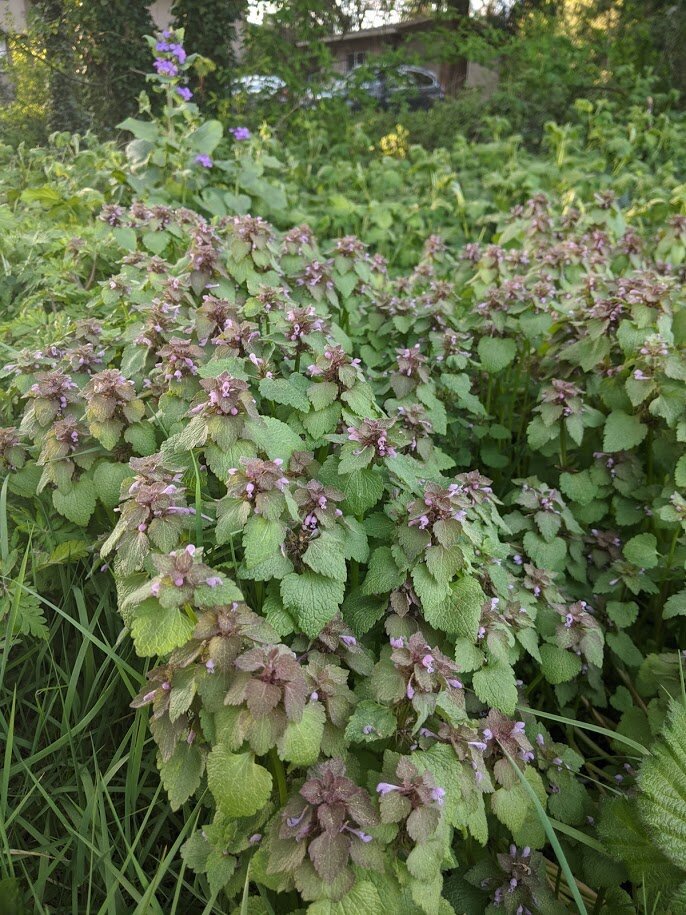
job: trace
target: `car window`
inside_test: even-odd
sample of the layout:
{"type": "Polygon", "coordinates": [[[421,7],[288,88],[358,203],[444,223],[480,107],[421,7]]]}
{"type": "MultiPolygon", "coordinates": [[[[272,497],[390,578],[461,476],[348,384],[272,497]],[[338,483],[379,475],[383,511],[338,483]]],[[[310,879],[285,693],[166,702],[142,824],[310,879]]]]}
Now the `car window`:
{"type": "Polygon", "coordinates": [[[425,88],[432,87],[435,83],[433,76],[417,71],[411,71],[407,74],[415,85],[421,88],[425,88]]]}

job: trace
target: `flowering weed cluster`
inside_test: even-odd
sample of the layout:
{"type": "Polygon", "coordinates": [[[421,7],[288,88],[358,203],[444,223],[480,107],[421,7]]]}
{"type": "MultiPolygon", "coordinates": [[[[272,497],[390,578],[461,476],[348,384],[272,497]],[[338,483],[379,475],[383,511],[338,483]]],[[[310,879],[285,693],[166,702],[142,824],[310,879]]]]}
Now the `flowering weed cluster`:
{"type": "MultiPolygon", "coordinates": [[[[282,233],[259,215],[210,214],[160,176],[167,156],[191,175],[217,168],[212,128],[194,123],[180,80],[190,61],[176,34],[155,42],[156,70],[175,118],[187,120],[188,133],[141,141],[136,201],[105,206],[100,215],[101,236],[120,252],[110,274],[91,290],[89,306],[104,319],[71,321],[48,346],[15,351],[3,370],[7,388],[0,442],[6,496],[19,513],[32,504],[93,543],[93,575],[113,576],[122,620],[149,672],[131,706],[148,708],[160,775],[174,812],[202,796],[201,820],[181,852],[208,896],[262,911],[328,913],[564,912],[568,898],[601,912],[634,911],[641,891],[658,876],[676,911],[684,862],[655,838],[660,870],[651,875],[625,849],[624,832],[659,834],[657,770],[637,789],[637,759],[663,725],[682,676],[679,647],[686,610],[686,457],[686,326],[683,294],[686,218],[671,209],[651,235],[607,192],[561,207],[536,194],[499,221],[494,241],[456,247],[432,235],[417,266],[398,277],[355,236],[320,243],[306,224],[282,233]],[[577,877],[564,895],[550,830],[561,836],[577,877]]],[[[6,639],[44,632],[35,606],[8,589],[2,618],[6,639]]],[[[17,527],[12,550],[28,543],[26,528],[17,527]]]]}

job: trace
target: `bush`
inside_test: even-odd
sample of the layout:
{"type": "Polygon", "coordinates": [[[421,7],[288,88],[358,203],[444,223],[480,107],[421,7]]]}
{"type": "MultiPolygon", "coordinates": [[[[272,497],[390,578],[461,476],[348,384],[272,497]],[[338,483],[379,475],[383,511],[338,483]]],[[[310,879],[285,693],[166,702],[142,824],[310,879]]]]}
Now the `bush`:
{"type": "MultiPolygon", "coordinates": [[[[90,150],[74,155],[72,181],[90,155],[102,170],[86,195],[31,188],[30,170],[11,160],[27,186],[0,217],[21,238],[38,202],[54,271],[76,222],[100,259],[89,286],[71,253],[63,262],[65,308],[35,324],[40,348],[19,349],[24,313],[11,324],[3,406],[0,549],[5,581],[0,619],[8,651],[49,638],[53,615],[78,615],[89,689],[97,690],[90,645],[112,657],[138,718],[149,708],[155,759],[172,813],[146,794],[165,844],[163,874],[179,848],[187,874],[160,888],[165,909],[184,904],[310,912],[536,912],[636,910],[647,898],[679,910],[684,859],[682,845],[663,841],[664,825],[682,830],[680,739],[684,597],[684,431],[686,427],[683,282],[686,241],[683,190],[658,165],[651,129],[670,142],[671,121],[646,124],[629,179],[598,181],[597,158],[626,155],[607,131],[588,125],[587,150],[579,151],[582,126],[550,129],[551,160],[517,159],[517,141],[499,141],[478,150],[490,200],[467,212],[463,230],[488,224],[489,238],[458,243],[430,235],[415,265],[390,271],[384,258],[350,233],[320,241],[305,224],[279,231],[262,216],[234,212],[244,183],[260,207],[274,206],[264,169],[275,168],[255,140],[224,141],[217,121],[200,123],[197,108],[179,94],[185,75],[157,66],[165,120],[132,120],[127,166],[90,150]],[[123,657],[90,626],[114,602],[137,657],[123,657]],[[540,192],[512,205],[552,164],[567,171],[575,193],[554,201],[540,192]],[[490,175],[508,142],[513,170],[490,175]],[[667,814],[658,803],[666,791],[676,800],[667,814]],[[624,205],[612,185],[635,196],[624,205]]],[[[151,758],[140,735],[116,744],[116,767],[127,767],[125,801],[105,797],[130,828],[139,761],[151,758]]],[[[429,156],[417,149],[377,162],[405,192],[429,156]]],[[[136,883],[112,882],[111,858],[87,896],[141,900],[136,883]]],[[[55,880],[49,904],[64,908],[86,893],[75,881],[70,896],[55,880]]],[[[23,819],[11,822],[10,845],[19,849],[36,828],[23,819]]],[[[37,764],[45,757],[23,727],[21,738],[37,764]]],[[[13,792],[27,768],[6,765],[13,792]]],[[[121,873],[128,871],[134,842],[126,838],[121,873]]],[[[466,163],[474,149],[465,142],[452,155],[466,163]]]]}

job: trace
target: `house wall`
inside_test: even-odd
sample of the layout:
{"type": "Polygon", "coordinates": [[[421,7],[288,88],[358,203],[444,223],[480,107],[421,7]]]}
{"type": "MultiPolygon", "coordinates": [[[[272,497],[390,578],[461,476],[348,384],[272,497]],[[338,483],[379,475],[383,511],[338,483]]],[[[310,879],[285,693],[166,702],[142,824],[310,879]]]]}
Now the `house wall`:
{"type": "Polygon", "coordinates": [[[7,32],[14,31],[20,32],[26,30],[28,0],[0,0],[0,29],[7,32]]]}
{"type": "Polygon", "coordinates": [[[499,79],[499,75],[497,70],[484,67],[477,63],[471,61],[467,63],[467,70],[465,84],[465,88],[478,89],[487,97],[493,94],[497,87],[499,79]]]}
{"type": "MultiPolygon", "coordinates": [[[[13,31],[22,32],[26,30],[27,22],[27,15],[31,5],[30,0],[0,0],[0,29],[9,32],[13,31]]],[[[154,0],[150,4],[151,15],[156,26],[161,29],[166,28],[171,21],[171,8],[173,0],[154,0]]]]}

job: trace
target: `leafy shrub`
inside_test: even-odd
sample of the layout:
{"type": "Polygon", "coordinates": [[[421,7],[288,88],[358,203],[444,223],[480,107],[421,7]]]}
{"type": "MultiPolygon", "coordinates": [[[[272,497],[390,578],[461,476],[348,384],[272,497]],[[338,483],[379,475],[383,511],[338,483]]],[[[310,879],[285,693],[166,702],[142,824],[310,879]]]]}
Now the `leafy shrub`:
{"type": "MultiPolygon", "coordinates": [[[[0,618],[6,644],[46,636],[56,577],[73,563],[89,559],[88,600],[114,582],[121,619],[148,674],[131,706],[148,709],[158,768],[172,810],[189,817],[191,798],[202,798],[198,824],[181,852],[208,900],[222,894],[235,905],[324,912],[565,911],[565,899],[606,912],[630,910],[644,894],[666,893],[677,912],[683,861],[658,838],[652,875],[627,847],[626,836],[661,832],[660,785],[681,782],[658,748],[640,773],[641,804],[632,806],[639,756],[667,720],[667,746],[678,748],[678,714],[665,718],[683,677],[679,647],[684,602],[684,441],[686,426],[683,295],[686,230],[678,189],[652,206],[624,208],[612,190],[582,172],[574,198],[554,202],[539,193],[492,219],[492,240],[453,244],[432,234],[414,268],[393,275],[383,257],[351,234],[320,242],[305,224],[279,232],[263,216],[214,211],[208,206],[249,163],[249,144],[220,166],[221,132],[177,93],[183,75],[160,72],[166,122],[129,122],[136,135],[117,186],[123,202],[106,202],[107,183],[84,206],[101,206],[97,225],[75,209],[108,269],[49,325],[45,347],[21,349],[10,334],[0,444],[6,478],[0,498],[14,524],[0,528],[4,581],[0,618]],[[40,527],[48,517],[58,545],[48,556],[40,527]]],[[[648,141],[634,173],[646,177],[652,150],[648,141]]],[[[404,171],[423,158],[418,150],[391,166],[404,171]]],[[[509,191],[516,199],[527,186],[524,175],[509,191]]]]}

